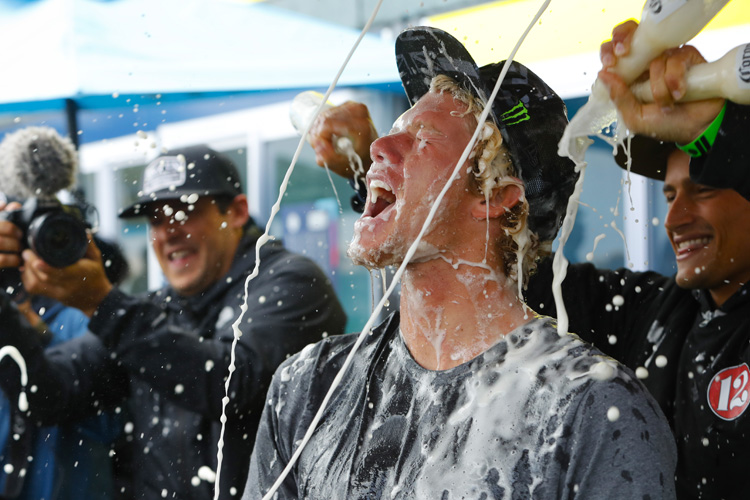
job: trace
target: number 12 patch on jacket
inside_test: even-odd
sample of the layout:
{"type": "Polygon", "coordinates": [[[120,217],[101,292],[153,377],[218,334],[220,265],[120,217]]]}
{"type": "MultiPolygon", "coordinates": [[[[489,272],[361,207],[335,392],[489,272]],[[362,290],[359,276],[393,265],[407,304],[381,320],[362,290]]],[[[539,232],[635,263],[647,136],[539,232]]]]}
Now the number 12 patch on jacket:
{"type": "Polygon", "coordinates": [[[707,397],[709,405],[713,412],[719,417],[728,421],[734,420],[740,416],[747,409],[750,398],[749,396],[750,390],[750,370],[747,364],[743,363],[742,365],[726,368],[717,373],[712,380],[708,388],[707,397]]]}

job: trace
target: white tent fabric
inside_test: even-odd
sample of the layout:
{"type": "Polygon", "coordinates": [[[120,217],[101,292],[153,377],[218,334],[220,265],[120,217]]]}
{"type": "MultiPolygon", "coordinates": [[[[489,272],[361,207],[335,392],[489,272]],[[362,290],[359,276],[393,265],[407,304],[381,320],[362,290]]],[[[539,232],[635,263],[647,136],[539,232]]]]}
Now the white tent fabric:
{"type": "MultiPolygon", "coordinates": [[[[322,22],[262,4],[219,0],[39,0],[34,2],[0,2],[0,43],[5,49],[0,52],[0,103],[46,100],[84,95],[259,90],[329,86],[359,34],[353,30],[322,22]]],[[[340,85],[369,85],[399,81],[393,57],[393,43],[367,34],[341,77],[340,85]]]]}

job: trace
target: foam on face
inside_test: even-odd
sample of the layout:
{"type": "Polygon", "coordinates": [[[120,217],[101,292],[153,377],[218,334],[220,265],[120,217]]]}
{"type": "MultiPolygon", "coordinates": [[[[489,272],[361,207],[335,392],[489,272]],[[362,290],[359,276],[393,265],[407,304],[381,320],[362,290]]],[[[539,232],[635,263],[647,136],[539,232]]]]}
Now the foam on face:
{"type": "MultiPolygon", "coordinates": [[[[406,240],[412,235],[416,234],[422,226],[424,219],[413,211],[405,212],[405,205],[406,201],[403,196],[397,194],[396,199],[387,212],[382,213],[375,218],[367,217],[360,217],[355,223],[354,234],[348,248],[347,253],[354,263],[373,269],[400,263],[404,257],[404,250],[413,242],[406,240]],[[374,228],[378,221],[388,221],[392,219],[399,222],[401,226],[398,230],[390,232],[384,241],[375,247],[365,248],[361,241],[362,232],[374,232],[374,228]]],[[[439,252],[436,247],[420,238],[416,252],[411,260],[413,262],[423,262],[439,257],[439,252]]],[[[433,193],[443,185],[443,179],[435,178],[426,191],[421,208],[423,209],[432,205],[435,199],[433,193]]],[[[423,237],[427,236],[433,231],[441,227],[446,211],[442,210],[437,212],[423,237]]],[[[408,172],[404,172],[405,180],[409,178],[408,172]]]]}

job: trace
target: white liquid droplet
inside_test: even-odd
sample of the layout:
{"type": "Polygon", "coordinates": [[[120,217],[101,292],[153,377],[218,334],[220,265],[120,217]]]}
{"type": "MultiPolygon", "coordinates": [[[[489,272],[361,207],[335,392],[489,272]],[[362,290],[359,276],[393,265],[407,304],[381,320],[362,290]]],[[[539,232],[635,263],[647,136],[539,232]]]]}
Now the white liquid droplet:
{"type": "Polygon", "coordinates": [[[594,379],[602,381],[611,379],[613,376],[615,371],[613,366],[609,363],[605,361],[601,361],[592,366],[590,370],[590,374],[594,379]]]}
{"type": "Polygon", "coordinates": [[[211,468],[207,466],[202,466],[198,471],[198,476],[201,480],[213,483],[215,482],[216,476],[215,472],[211,468]]]}
{"type": "Polygon", "coordinates": [[[614,422],[618,420],[620,416],[620,412],[618,408],[615,406],[613,406],[608,409],[607,413],[607,417],[610,422],[614,422]]]}

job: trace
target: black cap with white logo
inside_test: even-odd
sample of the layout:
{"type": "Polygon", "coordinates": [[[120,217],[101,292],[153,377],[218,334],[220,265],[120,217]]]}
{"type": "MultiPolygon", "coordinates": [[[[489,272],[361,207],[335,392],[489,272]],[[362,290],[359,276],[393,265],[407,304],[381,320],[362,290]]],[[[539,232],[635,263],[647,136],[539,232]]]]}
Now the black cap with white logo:
{"type": "Polygon", "coordinates": [[[192,195],[201,196],[224,196],[233,197],[243,193],[239,173],[231,160],[206,146],[200,145],[173,150],[153,160],[144,170],[142,189],[136,202],[120,211],[119,217],[128,218],[148,215],[144,211],[147,206],[160,201],[177,200],[187,201],[192,195]]]}

